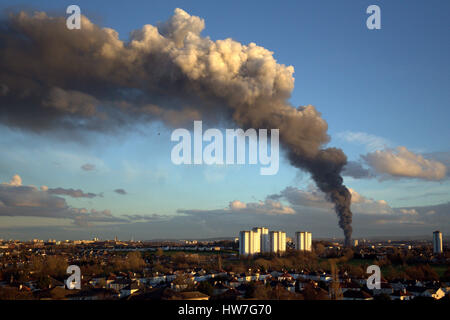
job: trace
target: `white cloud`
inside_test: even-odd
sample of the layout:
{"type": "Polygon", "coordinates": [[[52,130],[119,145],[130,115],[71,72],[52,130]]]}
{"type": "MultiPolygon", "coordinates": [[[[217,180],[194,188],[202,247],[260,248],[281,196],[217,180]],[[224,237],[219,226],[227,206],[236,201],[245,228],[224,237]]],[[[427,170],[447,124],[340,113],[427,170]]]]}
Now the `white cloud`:
{"type": "Polygon", "coordinates": [[[178,213],[190,215],[200,215],[204,216],[206,215],[216,217],[225,215],[226,216],[233,215],[234,218],[247,216],[248,217],[254,216],[255,214],[269,216],[279,216],[294,215],[296,212],[292,207],[284,205],[279,201],[274,200],[268,197],[264,201],[252,202],[245,202],[238,200],[231,201],[226,208],[221,209],[203,210],[195,209],[189,210],[181,209],[177,210],[178,213]]]}
{"type": "Polygon", "coordinates": [[[418,215],[418,213],[416,209],[400,209],[399,212],[405,215],[418,215]]]}
{"type": "Polygon", "coordinates": [[[296,212],[292,208],[288,206],[284,206],[281,202],[270,199],[266,199],[265,201],[260,201],[253,203],[245,203],[237,200],[230,202],[229,207],[230,211],[243,211],[243,210],[247,213],[252,213],[265,214],[276,215],[293,214],[296,212]]]}
{"type": "Polygon", "coordinates": [[[426,159],[421,155],[416,154],[410,151],[405,147],[400,146],[395,149],[379,150],[362,156],[366,163],[380,174],[395,177],[418,178],[428,180],[441,180],[446,176],[447,170],[446,166],[440,162],[430,159],[426,159]]]}
{"type": "Polygon", "coordinates": [[[22,184],[22,180],[20,176],[16,174],[12,178],[9,182],[2,183],[3,185],[14,186],[21,186],[22,184]]]}
{"type": "Polygon", "coordinates": [[[233,200],[235,201],[230,202],[229,207],[231,210],[235,210],[244,209],[247,207],[246,203],[242,202],[238,200],[233,200]]]}
{"type": "Polygon", "coordinates": [[[348,189],[352,195],[352,210],[357,213],[372,214],[392,214],[393,210],[385,200],[376,200],[369,198],[364,197],[354,190],[350,188],[348,189]]]}

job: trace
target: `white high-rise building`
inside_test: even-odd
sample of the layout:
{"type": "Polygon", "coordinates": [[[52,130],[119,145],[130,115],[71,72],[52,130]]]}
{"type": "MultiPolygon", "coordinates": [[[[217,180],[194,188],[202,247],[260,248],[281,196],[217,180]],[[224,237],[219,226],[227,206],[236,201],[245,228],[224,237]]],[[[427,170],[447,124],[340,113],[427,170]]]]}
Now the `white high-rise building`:
{"type": "Polygon", "coordinates": [[[306,251],[312,251],[312,236],[311,232],[306,232],[306,237],[305,242],[306,240],[305,248],[306,246],[306,251]]]}
{"type": "Polygon", "coordinates": [[[270,252],[275,253],[278,251],[278,239],[279,241],[278,231],[271,231],[269,232],[270,246],[270,252]]]}
{"type": "Polygon", "coordinates": [[[281,252],[285,252],[286,250],[286,233],[282,231],[279,231],[278,251],[281,252]]]}
{"type": "Polygon", "coordinates": [[[304,251],[305,245],[305,241],[304,232],[296,232],[295,235],[294,244],[295,242],[295,249],[297,250],[304,251]]]}
{"type": "Polygon", "coordinates": [[[312,234],[309,232],[296,232],[295,235],[295,246],[296,250],[305,251],[312,251],[312,234]]]}
{"type": "Polygon", "coordinates": [[[263,228],[265,227],[261,228],[261,252],[265,252],[266,253],[270,252],[270,243],[269,232],[268,228],[263,228]]]}
{"type": "Polygon", "coordinates": [[[252,251],[252,246],[251,242],[253,242],[252,232],[250,231],[240,231],[239,236],[239,254],[242,255],[248,255],[253,254],[252,251]]]}
{"type": "Polygon", "coordinates": [[[271,231],[270,233],[269,231],[270,247],[270,252],[275,253],[281,252],[285,252],[286,250],[286,233],[282,231],[271,231]]]}
{"type": "Polygon", "coordinates": [[[440,231],[436,231],[434,232],[433,233],[433,253],[443,253],[443,237],[441,232],[440,231]]]}
{"type": "Polygon", "coordinates": [[[251,230],[240,231],[239,236],[239,255],[251,255],[263,252],[265,253],[272,252],[282,252],[286,251],[286,233],[281,231],[269,232],[268,228],[262,227],[256,227],[251,230]]]}
{"type": "Polygon", "coordinates": [[[252,253],[260,253],[261,251],[262,244],[261,242],[262,228],[258,227],[256,227],[252,229],[252,233],[254,245],[254,252],[252,253]]]}

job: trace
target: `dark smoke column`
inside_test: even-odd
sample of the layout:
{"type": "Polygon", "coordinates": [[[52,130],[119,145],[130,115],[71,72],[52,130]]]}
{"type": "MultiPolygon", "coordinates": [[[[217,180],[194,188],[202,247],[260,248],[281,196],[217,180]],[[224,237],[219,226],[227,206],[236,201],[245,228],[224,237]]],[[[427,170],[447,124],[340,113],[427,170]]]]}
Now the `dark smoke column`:
{"type": "Polygon", "coordinates": [[[343,180],[341,172],[347,161],[346,156],[341,149],[332,148],[328,148],[317,151],[319,152],[313,157],[305,157],[292,151],[289,152],[289,157],[292,164],[296,167],[306,169],[311,175],[319,189],[326,194],[328,200],[334,204],[335,210],[339,220],[339,226],[344,231],[345,239],[345,247],[351,246],[352,226],[352,213],[350,209],[351,201],[351,194],[347,188],[343,185],[343,180]]]}
{"type": "Polygon", "coordinates": [[[250,106],[237,110],[233,115],[234,120],[240,125],[246,128],[278,128],[280,135],[280,144],[286,152],[292,165],[310,173],[318,188],[325,193],[327,200],[333,203],[339,222],[340,228],[344,231],[345,239],[345,246],[351,246],[352,229],[351,194],[343,184],[343,179],[341,175],[343,168],[347,163],[347,157],[341,149],[333,148],[322,148],[325,144],[329,142],[330,138],[327,133],[328,125],[313,105],[303,106],[295,108],[283,101],[283,103],[266,105],[262,102],[256,105],[250,106]],[[248,112],[254,109],[258,112],[248,112]]]}

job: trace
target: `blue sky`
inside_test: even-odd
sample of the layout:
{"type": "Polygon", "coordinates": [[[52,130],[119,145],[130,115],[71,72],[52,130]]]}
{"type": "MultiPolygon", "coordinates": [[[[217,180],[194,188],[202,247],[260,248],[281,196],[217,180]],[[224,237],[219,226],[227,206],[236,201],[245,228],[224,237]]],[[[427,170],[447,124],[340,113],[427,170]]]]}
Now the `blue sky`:
{"type": "MultiPolygon", "coordinates": [[[[293,106],[313,104],[320,112],[329,125],[330,146],[342,148],[350,160],[362,162],[360,156],[384,147],[393,148],[404,146],[413,153],[449,165],[441,158],[434,158],[435,153],[450,154],[450,108],[450,82],[449,1],[441,1],[251,1],[133,1],[123,2],[101,1],[77,1],[83,14],[96,24],[117,30],[121,40],[128,41],[130,32],[147,24],[155,25],[170,18],[175,8],[181,8],[190,14],[205,19],[205,29],[201,34],[215,40],[229,38],[244,44],[252,42],[274,52],[277,63],[294,66],[295,85],[290,100],[293,106]],[[367,30],[365,9],[373,3],[381,7],[381,30],[367,30]],[[351,133],[360,138],[350,141],[351,133]],[[375,148],[369,143],[378,142],[375,148]]],[[[38,134],[0,125],[0,146],[3,150],[0,162],[0,182],[7,182],[17,173],[25,185],[72,188],[103,195],[93,198],[65,198],[71,207],[111,211],[114,216],[128,214],[151,215],[178,215],[181,210],[217,210],[225,208],[234,200],[251,203],[265,200],[268,195],[277,194],[290,185],[304,191],[314,184],[307,173],[294,169],[283,157],[277,176],[260,176],[258,166],[207,167],[174,166],[170,160],[170,152],[174,144],[170,140],[171,130],[158,121],[115,135],[88,133],[86,142],[70,141],[46,132],[38,134]],[[96,165],[93,171],[85,171],[79,168],[87,163],[96,165]],[[126,196],[113,191],[120,188],[126,190],[126,196]]],[[[345,184],[366,198],[374,201],[385,200],[391,208],[432,206],[449,202],[450,185],[448,178],[426,179],[380,175],[370,179],[356,179],[344,176],[345,184]]],[[[0,216],[3,226],[0,232],[0,238],[16,237],[21,238],[63,236],[65,229],[71,237],[98,235],[111,238],[115,232],[124,237],[134,234],[142,239],[179,235],[185,237],[234,236],[234,227],[250,228],[250,222],[243,222],[219,231],[213,228],[199,229],[173,221],[153,233],[146,234],[144,225],[126,225],[110,231],[95,225],[85,229],[72,229],[69,223],[60,229],[43,230],[35,218],[0,216]]],[[[21,1],[2,1],[0,9],[35,9],[47,12],[51,15],[65,16],[65,8],[74,1],[21,1]]],[[[334,220],[328,229],[307,225],[298,217],[299,228],[313,229],[320,236],[341,236],[334,220]]],[[[356,236],[394,233],[377,225],[372,231],[355,231],[356,236]]],[[[431,234],[432,225],[406,230],[405,234],[431,234]]],[[[56,219],[42,218],[46,225],[56,219]]]]}

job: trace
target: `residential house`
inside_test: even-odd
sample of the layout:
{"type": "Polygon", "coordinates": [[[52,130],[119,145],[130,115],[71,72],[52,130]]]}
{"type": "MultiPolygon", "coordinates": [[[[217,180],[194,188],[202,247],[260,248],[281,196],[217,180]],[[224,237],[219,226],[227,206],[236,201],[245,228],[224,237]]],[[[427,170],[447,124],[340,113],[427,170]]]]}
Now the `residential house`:
{"type": "Polygon", "coordinates": [[[368,293],[368,292],[360,290],[346,290],[343,294],[343,300],[373,300],[373,296],[368,293]]]}
{"type": "Polygon", "coordinates": [[[413,294],[409,292],[405,289],[401,290],[397,290],[391,295],[391,299],[394,300],[412,300],[414,296],[413,295],[413,294]]]}

